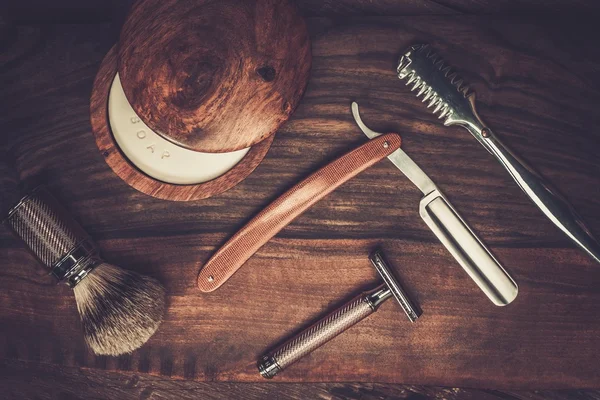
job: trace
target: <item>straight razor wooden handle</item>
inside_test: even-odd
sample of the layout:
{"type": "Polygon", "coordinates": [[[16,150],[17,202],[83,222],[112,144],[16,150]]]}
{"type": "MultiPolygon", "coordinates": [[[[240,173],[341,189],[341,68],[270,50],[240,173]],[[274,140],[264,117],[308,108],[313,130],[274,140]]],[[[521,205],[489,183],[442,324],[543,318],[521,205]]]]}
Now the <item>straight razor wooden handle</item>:
{"type": "Polygon", "coordinates": [[[201,270],[198,276],[197,285],[204,292],[211,292],[218,288],[238,270],[255,252],[287,225],[311,206],[345,182],[389,155],[401,146],[401,137],[393,132],[375,138],[353,150],[322,168],[294,186],[264,209],[231,238],[215,253],[201,270]]]}

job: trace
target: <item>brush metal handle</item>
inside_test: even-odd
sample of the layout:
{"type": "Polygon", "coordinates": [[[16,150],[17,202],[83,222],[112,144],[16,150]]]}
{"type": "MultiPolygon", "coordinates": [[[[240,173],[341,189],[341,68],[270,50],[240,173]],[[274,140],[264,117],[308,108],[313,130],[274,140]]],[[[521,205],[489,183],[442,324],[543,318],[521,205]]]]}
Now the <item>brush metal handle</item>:
{"type": "Polygon", "coordinates": [[[334,338],[346,330],[375,312],[380,305],[392,296],[391,291],[384,284],[369,292],[365,292],[330,314],[274,350],[261,357],[257,364],[260,374],[264,377],[270,379],[278,373],[334,338]]]}
{"type": "Polygon", "coordinates": [[[4,222],[27,247],[40,263],[49,269],[50,273],[60,282],[64,282],[73,287],[83,279],[99,261],[99,251],[95,244],[84,230],[44,187],[38,187],[19,201],[9,212],[4,222]]]}
{"type": "Polygon", "coordinates": [[[402,138],[394,132],[377,137],[362,145],[322,168],[294,186],[264,209],[223,245],[209,260],[201,270],[197,279],[197,284],[200,290],[206,292],[214,291],[231,277],[254,253],[281,230],[310,207],[345,182],[387,156],[400,147],[402,138]]]}
{"type": "Polygon", "coordinates": [[[575,243],[596,261],[600,263],[600,245],[586,226],[571,204],[538,173],[501,142],[488,128],[484,128],[482,134],[484,146],[497,158],[510,174],[519,186],[542,212],[575,243]]]}

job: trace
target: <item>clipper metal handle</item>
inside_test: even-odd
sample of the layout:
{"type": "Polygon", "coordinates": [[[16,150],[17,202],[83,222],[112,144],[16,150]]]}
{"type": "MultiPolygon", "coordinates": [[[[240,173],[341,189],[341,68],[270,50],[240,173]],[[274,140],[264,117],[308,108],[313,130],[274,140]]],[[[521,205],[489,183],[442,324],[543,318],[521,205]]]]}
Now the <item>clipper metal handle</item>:
{"type": "Polygon", "coordinates": [[[497,159],[504,167],[522,190],[545,215],[555,225],[571,240],[594,260],[600,263],[600,244],[585,224],[583,220],[569,202],[543,177],[507,147],[487,128],[482,129],[486,133],[483,137],[483,144],[497,159]]]}
{"type": "Polygon", "coordinates": [[[18,238],[22,240],[30,251],[50,272],[59,282],[64,282],[72,288],[83,279],[100,261],[98,249],[95,244],[83,229],[44,187],[38,187],[19,201],[9,212],[4,222],[18,238]]]}
{"type": "Polygon", "coordinates": [[[382,277],[385,283],[372,290],[361,294],[343,306],[323,318],[313,325],[279,347],[263,356],[259,359],[257,366],[260,373],[264,378],[272,378],[278,373],[351,327],[376,311],[380,305],[391,297],[396,298],[412,323],[422,314],[413,304],[392,274],[382,255],[379,251],[375,251],[369,258],[382,277]]]}

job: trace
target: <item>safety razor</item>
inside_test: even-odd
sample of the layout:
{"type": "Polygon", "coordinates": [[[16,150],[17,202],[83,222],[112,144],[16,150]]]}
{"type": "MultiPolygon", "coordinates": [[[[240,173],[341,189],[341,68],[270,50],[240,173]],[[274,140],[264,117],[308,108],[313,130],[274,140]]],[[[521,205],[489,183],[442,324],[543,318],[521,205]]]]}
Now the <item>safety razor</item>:
{"type": "Polygon", "coordinates": [[[380,250],[376,250],[368,257],[382,278],[384,283],[372,290],[362,293],[341,307],[329,314],[282,345],[262,356],[257,363],[258,370],[264,378],[270,379],[286,368],[334,338],[346,330],[375,312],[387,300],[394,297],[400,305],[411,322],[415,322],[422,312],[413,303],[392,273],[380,250]]]}

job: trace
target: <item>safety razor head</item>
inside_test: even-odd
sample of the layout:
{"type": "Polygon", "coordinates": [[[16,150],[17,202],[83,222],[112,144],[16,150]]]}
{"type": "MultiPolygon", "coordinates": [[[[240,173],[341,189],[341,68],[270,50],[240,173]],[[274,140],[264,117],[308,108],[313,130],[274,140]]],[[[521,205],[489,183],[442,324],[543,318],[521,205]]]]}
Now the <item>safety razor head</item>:
{"type": "Polygon", "coordinates": [[[395,298],[402,308],[411,322],[415,322],[419,318],[422,313],[420,309],[415,306],[393,274],[382,253],[378,248],[369,255],[369,259],[380,275],[393,296],[395,298]]]}
{"type": "Polygon", "coordinates": [[[444,125],[461,125],[468,129],[476,136],[486,127],[477,114],[475,107],[475,95],[464,82],[462,78],[434,52],[428,44],[416,44],[408,48],[400,58],[397,70],[399,78],[406,81],[406,85],[411,85],[411,91],[416,92],[417,99],[422,97],[422,102],[427,104],[427,108],[431,108],[435,116],[444,120],[444,125]]]}

